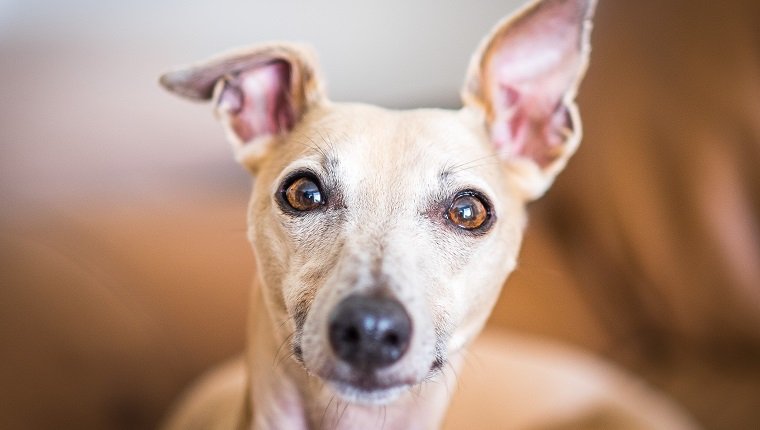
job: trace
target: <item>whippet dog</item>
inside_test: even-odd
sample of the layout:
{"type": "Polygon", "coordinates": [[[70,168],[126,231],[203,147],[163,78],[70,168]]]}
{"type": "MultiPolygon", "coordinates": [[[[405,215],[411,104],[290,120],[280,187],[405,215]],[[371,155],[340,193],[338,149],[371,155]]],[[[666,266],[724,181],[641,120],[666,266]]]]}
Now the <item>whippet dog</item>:
{"type": "MultiPolygon", "coordinates": [[[[217,372],[191,395],[168,424],[169,428],[340,429],[433,429],[442,426],[454,388],[436,381],[461,368],[464,352],[482,329],[507,277],[515,267],[526,221],[526,204],[543,196],[581,142],[581,122],[574,98],[589,61],[591,20],[596,0],[545,0],[535,1],[497,25],[473,55],[461,92],[464,107],[458,110],[427,109],[395,111],[359,104],[333,103],[327,98],[314,55],[304,46],[281,43],[256,46],[225,53],[207,61],[166,73],[160,81],[167,90],[193,100],[210,101],[238,160],[255,178],[248,213],[248,236],[256,257],[256,276],[252,290],[247,354],[242,360],[217,372]]],[[[494,378],[510,377],[497,369],[494,378]]],[[[512,343],[518,356],[526,351],[512,343]]]]}

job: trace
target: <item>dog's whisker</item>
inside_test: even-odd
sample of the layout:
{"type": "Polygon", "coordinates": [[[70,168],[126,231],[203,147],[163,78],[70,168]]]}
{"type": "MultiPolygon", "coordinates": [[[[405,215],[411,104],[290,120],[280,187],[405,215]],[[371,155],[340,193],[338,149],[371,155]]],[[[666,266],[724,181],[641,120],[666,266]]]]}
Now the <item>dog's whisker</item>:
{"type": "Polygon", "coordinates": [[[342,420],[349,406],[349,404],[348,402],[344,402],[343,401],[344,405],[339,415],[337,421],[335,425],[336,428],[339,427],[340,423],[342,420]]]}
{"type": "MultiPolygon", "coordinates": [[[[322,131],[317,130],[317,133],[320,138],[325,145],[329,147],[333,152],[334,150],[334,146],[331,140],[325,137],[325,136],[322,132],[322,131]]],[[[327,158],[327,154],[326,153],[322,154],[327,158]]]]}
{"type": "Polygon", "coordinates": [[[445,364],[446,368],[450,369],[454,377],[454,380],[456,385],[456,389],[459,390],[460,388],[460,379],[457,371],[453,364],[449,361],[448,360],[445,364]]]}
{"type": "Polygon", "coordinates": [[[483,360],[477,353],[468,349],[462,349],[460,353],[465,365],[469,367],[481,367],[484,365],[483,360]]]}
{"type": "Polygon", "coordinates": [[[451,173],[458,173],[464,171],[486,166],[493,165],[498,165],[502,164],[502,160],[494,160],[496,161],[485,162],[467,166],[466,167],[462,167],[455,170],[452,170],[451,173]]]}
{"type": "Polygon", "coordinates": [[[285,318],[285,319],[277,325],[278,329],[283,329],[281,328],[285,326],[290,320],[290,318],[285,318]]]}
{"type": "MultiPolygon", "coordinates": [[[[278,367],[283,361],[280,360],[279,357],[285,345],[290,343],[295,334],[295,331],[289,335],[285,337],[277,349],[273,361],[273,368],[278,367]]],[[[285,359],[289,358],[293,355],[292,354],[286,355],[285,359]]]]}
{"type": "Polygon", "coordinates": [[[451,170],[454,171],[469,164],[477,162],[483,160],[498,156],[500,152],[498,152],[484,156],[479,157],[462,163],[457,163],[450,167],[451,170]]]}
{"type": "Polygon", "coordinates": [[[448,379],[446,376],[447,375],[443,372],[442,371],[441,377],[442,378],[440,378],[443,384],[447,394],[450,397],[452,394],[451,387],[449,386],[448,379]]]}
{"type": "Polygon", "coordinates": [[[327,415],[327,412],[335,399],[335,395],[333,394],[330,399],[325,408],[322,414],[318,428],[323,430],[324,426],[324,422],[327,415]]]}
{"type": "Polygon", "coordinates": [[[449,171],[453,173],[459,172],[473,168],[487,165],[496,164],[500,164],[504,162],[501,158],[506,157],[513,155],[513,149],[507,149],[505,150],[496,151],[491,154],[484,156],[451,166],[449,171]],[[470,164],[485,160],[491,159],[492,158],[498,158],[497,160],[493,160],[493,162],[484,163],[473,166],[467,166],[470,164]]]}
{"type": "Polygon", "coordinates": [[[310,145],[304,142],[299,140],[293,139],[293,143],[300,145],[313,150],[320,153],[323,153],[322,150],[317,147],[310,145]]]}
{"type": "Polygon", "coordinates": [[[334,405],[334,410],[332,414],[332,418],[334,427],[337,427],[339,423],[340,418],[340,414],[339,412],[342,408],[343,399],[338,398],[335,404],[334,405]]]}
{"type": "Polygon", "coordinates": [[[275,368],[278,367],[287,361],[291,359],[295,356],[295,353],[292,352],[282,357],[282,359],[278,361],[277,366],[276,364],[275,368]]]}
{"type": "Polygon", "coordinates": [[[350,137],[345,130],[340,130],[337,134],[333,128],[328,128],[323,129],[326,139],[324,136],[323,139],[334,154],[335,150],[335,144],[332,137],[336,135],[345,141],[350,140],[350,137]]]}
{"type": "Polygon", "coordinates": [[[322,156],[326,159],[328,158],[328,155],[326,151],[320,146],[319,145],[316,140],[315,140],[311,137],[307,137],[307,138],[316,148],[322,156]]]}

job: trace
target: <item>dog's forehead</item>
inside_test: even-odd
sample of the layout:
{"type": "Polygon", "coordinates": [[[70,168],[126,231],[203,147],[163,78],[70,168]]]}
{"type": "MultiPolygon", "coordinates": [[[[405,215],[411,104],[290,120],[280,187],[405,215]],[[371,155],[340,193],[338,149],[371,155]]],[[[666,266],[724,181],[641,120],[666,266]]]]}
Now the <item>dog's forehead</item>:
{"type": "Polygon", "coordinates": [[[439,186],[442,177],[450,174],[467,179],[484,181],[483,176],[493,176],[497,171],[494,163],[474,163],[471,170],[467,163],[491,158],[492,148],[481,134],[482,130],[473,119],[459,111],[428,109],[405,111],[394,111],[366,105],[334,105],[304,131],[312,141],[317,143],[336,167],[334,174],[348,187],[359,187],[363,184],[369,187],[391,187],[396,195],[414,193],[439,186]]]}

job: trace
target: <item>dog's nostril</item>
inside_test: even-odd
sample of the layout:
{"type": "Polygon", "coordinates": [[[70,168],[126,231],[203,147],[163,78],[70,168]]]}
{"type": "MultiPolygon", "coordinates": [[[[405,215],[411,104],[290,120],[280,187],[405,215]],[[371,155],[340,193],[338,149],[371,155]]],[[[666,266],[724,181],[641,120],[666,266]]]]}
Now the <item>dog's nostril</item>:
{"type": "Polygon", "coordinates": [[[409,345],[412,327],[410,318],[400,303],[393,299],[378,297],[350,296],[339,303],[330,315],[328,331],[330,344],[337,357],[356,368],[360,368],[365,371],[383,367],[393,364],[403,356],[409,345]]]}
{"type": "Polygon", "coordinates": [[[347,343],[358,343],[360,339],[360,335],[358,329],[352,326],[351,327],[347,327],[343,333],[342,340],[347,343]]]}
{"type": "Polygon", "coordinates": [[[399,336],[394,333],[389,333],[385,335],[382,342],[390,346],[394,346],[398,345],[399,341],[399,336]]]}

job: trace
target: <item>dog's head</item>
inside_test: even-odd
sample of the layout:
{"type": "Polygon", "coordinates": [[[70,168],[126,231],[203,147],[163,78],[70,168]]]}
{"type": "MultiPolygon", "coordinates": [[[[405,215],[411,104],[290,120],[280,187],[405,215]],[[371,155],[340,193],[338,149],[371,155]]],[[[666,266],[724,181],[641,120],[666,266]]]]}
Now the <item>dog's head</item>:
{"type": "Polygon", "coordinates": [[[465,107],[458,111],[431,110],[391,111],[369,106],[331,103],[326,99],[313,56],[304,48],[288,44],[266,45],[223,55],[201,64],[163,75],[162,84],[171,91],[193,99],[211,101],[239,160],[256,178],[248,216],[249,238],[256,253],[265,302],[280,340],[288,339],[296,360],[346,398],[364,402],[382,402],[438,372],[451,354],[463,348],[481,329],[509,272],[514,268],[525,222],[524,204],[543,195],[580,142],[580,123],[573,97],[587,64],[593,0],[547,0],[534,3],[498,26],[474,55],[462,92],[465,107]]]}

